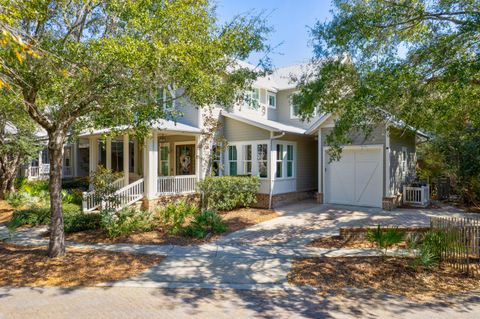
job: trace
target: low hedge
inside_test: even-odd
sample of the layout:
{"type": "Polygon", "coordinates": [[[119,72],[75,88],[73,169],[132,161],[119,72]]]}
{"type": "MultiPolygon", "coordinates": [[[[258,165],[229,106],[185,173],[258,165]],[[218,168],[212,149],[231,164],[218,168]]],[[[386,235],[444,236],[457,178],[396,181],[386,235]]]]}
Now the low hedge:
{"type": "MultiPolygon", "coordinates": [[[[88,213],[88,214],[81,212],[80,206],[73,204],[67,204],[69,203],[63,205],[63,211],[65,232],[68,233],[100,228],[101,222],[101,216],[97,213],[88,213]]],[[[20,210],[14,212],[11,220],[8,225],[8,228],[12,231],[21,226],[27,225],[31,226],[44,225],[48,225],[50,222],[50,209],[47,207],[33,207],[28,209],[20,210]]]]}
{"type": "Polygon", "coordinates": [[[231,210],[238,207],[247,207],[256,202],[256,196],[259,190],[260,184],[259,178],[255,176],[223,176],[221,177],[208,177],[198,183],[198,187],[203,194],[204,205],[207,209],[218,210],[231,210]]]}

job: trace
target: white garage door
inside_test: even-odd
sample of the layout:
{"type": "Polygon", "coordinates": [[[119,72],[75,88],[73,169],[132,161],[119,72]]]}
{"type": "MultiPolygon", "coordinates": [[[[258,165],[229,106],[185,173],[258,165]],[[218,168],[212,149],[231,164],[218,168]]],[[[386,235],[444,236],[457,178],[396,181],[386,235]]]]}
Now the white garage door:
{"type": "Polygon", "coordinates": [[[343,150],[341,160],[328,163],[329,159],[328,152],[326,152],[325,159],[325,199],[326,203],[379,207],[382,207],[383,171],[383,157],[382,148],[349,148],[343,150]]]}

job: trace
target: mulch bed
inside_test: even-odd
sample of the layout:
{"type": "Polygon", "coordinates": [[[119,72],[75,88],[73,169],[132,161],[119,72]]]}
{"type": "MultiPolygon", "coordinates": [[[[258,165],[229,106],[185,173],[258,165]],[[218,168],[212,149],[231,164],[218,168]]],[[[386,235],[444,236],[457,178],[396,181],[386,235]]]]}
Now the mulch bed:
{"type": "Polygon", "coordinates": [[[478,278],[471,278],[451,267],[443,265],[439,268],[428,269],[421,267],[416,268],[412,267],[412,259],[399,257],[336,257],[334,258],[310,258],[298,259],[293,262],[291,271],[287,276],[289,283],[302,286],[306,285],[318,288],[318,292],[322,294],[332,293],[342,295],[346,294],[348,288],[365,289],[395,295],[400,295],[415,300],[427,300],[445,295],[480,289],[480,282],[478,278]]]}
{"type": "Polygon", "coordinates": [[[221,212],[220,214],[228,228],[227,232],[220,234],[215,234],[202,239],[195,238],[179,235],[172,235],[160,228],[154,231],[137,233],[118,237],[114,239],[108,238],[101,230],[85,231],[75,233],[67,234],[66,239],[72,241],[90,243],[121,243],[142,244],[165,245],[180,245],[182,246],[202,244],[219,238],[222,236],[274,218],[279,216],[276,212],[272,210],[248,208],[243,208],[227,212],[221,212]]]}
{"type": "MultiPolygon", "coordinates": [[[[348,237],[339,235],[333,236],[326,236],[320,237],[309,243],[307,247],[323,248],[328,249],[333,248],[337,249],[342,248],[376,248],[375,244],[366,239],[367,238],[352,236],[348,237]]],[[[402,242],[392,247],[393,248],[406,248],[406,242],[402,242]]]]}
{"type": "Polygon", "coordinates": [[[58,286],[62,287],[91,286],[101,283],[122,280],[136,275],[162,261],[163,257],[158,255],[139,254],[93,250],[68,249],[65,257],[49,258],[45,247],[30,247],[0,244],[0,286],[58,286]]]}

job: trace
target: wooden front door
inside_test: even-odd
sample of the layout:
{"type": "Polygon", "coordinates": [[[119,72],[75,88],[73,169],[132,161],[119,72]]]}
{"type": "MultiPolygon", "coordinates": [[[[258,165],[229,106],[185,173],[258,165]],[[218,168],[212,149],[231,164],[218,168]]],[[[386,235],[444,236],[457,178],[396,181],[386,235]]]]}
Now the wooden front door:
{"type": "Polygon", "coordinates": [[[195,175],[195,144],[190,144],[186,145],[176,145],[176,175],[195,175]]]}

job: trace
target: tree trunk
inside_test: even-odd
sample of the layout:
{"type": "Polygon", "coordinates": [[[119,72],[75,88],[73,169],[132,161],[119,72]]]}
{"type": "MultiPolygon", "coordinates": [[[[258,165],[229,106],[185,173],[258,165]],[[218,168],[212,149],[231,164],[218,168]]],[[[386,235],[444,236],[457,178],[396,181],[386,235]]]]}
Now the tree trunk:
{"type": "Polygon", "coordinates": [[[51,222],[50,225],[50,238],[48,254],[51,257],[65,256],[65,247],[64,224],[62,206],[61,184],[63,160],[63,145],[66,138],[66,133],[62,132],[54,132],[49,135],[49,141],[48,146],[50,162],[50,177],[49,181],[50,203],[51,222]]]}
{"type": "Polygon", "coordinates": [[[11,156],[6,155],[0,159],[0,199],[3,199],[6,194],[14,191],[14,184],[17,174],[22,162],[23,156],[19,155],[9,155],[11,156]]]}

